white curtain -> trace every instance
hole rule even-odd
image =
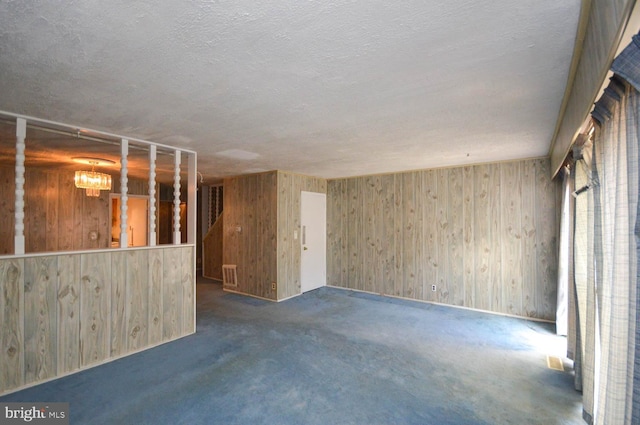
[[[582,362],[584,417],[587,422],[599,425],[618,424],[639,424],[638,409],[638,378],[639,374],[637,322],[638,318],[638,239],[637,222],[638,200],[638,138],[639,94],[632,86],[613,82],[608,89],[608,97],[599,103],[600,128],[595,135],[590,181],[592,190],[588,192],[586,252],[587,271],[586,276],[586,291],[582,291],[583,303],[578,289],[578,317],[584,315],[584,357]],[[580,258],[576,254],[576,286],[584,284],[584,278],[578,270]],[[576,245],[584,242],[584,235],[579,235],[576,226]],[[577,214],[582,206],[578,203]]]
[[[573,251],[573,266],[572,274],[573,278],[569,283],[573,285],[572,296],[569,300],[571,306],[570,310],[573,315],[572,325],[568,332],[568,357],[574,360],[575,386],[578,391],[583,391],[583,371],[585,356],[585,343],[587,316],[588,286],[588,266],[593,250],[593,200],[591,184],[591,172],[592,140],[587,140],[582,149],[581,157],[574,165],[572,172],[575,200],[573,210],[574,214]],[[594,300],[595,295],[593,291],[590,299]],[[595,302],[591,308],[595,308]]]
[[[562,201],[560,219],[559,255],[558,262],[557,297],[556,306],[556,334],[564,336],[568,335],[569,324],[569,297],[573,292],[569,285],[571,275],[571,269],[573,264],[571,260],[571,229],[573,225],[571,206],[572,193],[571,176],[570,168],[566,167],[562,169],[563,181]],[[572,319],[571,323],[572,328],[574,324]],[[568,351],[573,351],[571,346]],[[570,338],[572,343],[574,338]]]

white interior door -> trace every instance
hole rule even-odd
[[[320,193],[301,191],[301,292],[305,292],[313,290],[326,285],[326,194]]]

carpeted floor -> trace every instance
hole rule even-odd
[[[581,424],[581,395],[573,389],[572,374],[549,369],[545,358],[563,342],[553,335],[551,325],[446,307],[382,297],[325,287],[279,304],[221,292],[219,283],[199,283],[197,289],[197,333],[142,353],[0,398],[1,402],[18,401],[70,402],[71,424],[471,424]]]

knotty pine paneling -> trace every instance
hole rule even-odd
[[[76,230],[67,236],[70,237],[73,250],[82,250],[85,238],[83,234],[84,232],[83,226],[84,222],[84,199],[85,195],[83,190],[78,189],[72,186],[71,198],[68,199],[72,204],[71,209],[72,215],[67,217],[63,222],[72,221],[72,228]],[[108,231],[108,229],[102,229],[103,233]],[[62,225],[66,227],[66,224]],[[27,252],[31,252],[28,249]]]
[[[617,47],[618,35],[626,23],[635,2],[628,0],[592,0],[584,3],[590,3],[590,9],[581,55],[573,82],[567,100],[566,109],[558,128],[551,154],[551,171],[555,172],[560,168],[577,132],[590,112],[597,95],[604,81]]]
[[[475,188],[475,207],[473,213],[474,229],[471,237],[474,248],[473,256],[475,265],[474,276],[475,274],[474,298],[469,306],[483,310],[491,310],[491,293],[492,285],[490,269],[495,266],[495,253],[492,249],[489,212],[491,208],[490,201],[490,197],[492,196],[490,184],[491,165],[480,165],[474,167],[473,180]]]
[[[347,181],[348,199],[348,204],[347,226],[348,236],[347,257],[349,260],[347,280],[347,287],[360,290],[362,289],[362,276],[363,272],[362,261],[363,252],[362,245],[362,239],[357,235],[362,235],[361,228],[362,224],[362,220],[359,214],[363,211],[362,204],[362,197],[359,196],[361,179],[351,179]]]
[[[423,267],[423,300],[438,302],[438,292],[432,290],[431,286],[437,283],[438,279],[439,254],[437,249],[439,224],[437,220],[438,191],[437,180],[437,170],[428,170],[420,174],[422,185],[422,192],[420,198],[422,205],[423,232],[421,241],[423,254],[421,261]],[[394,220],[395,215],[389,219]]]
[[[47,219],[47,173],[40,170],[31,170],[27,169],[25,172],[25,182],[24,209],[25,213],[24,220],[24,224],[25,246],[26,252],[43,252],[47,250],[47,241],[48,237],[46,225]]]
[[[59,219],[58,217],[60,209],[60,190],[59,173],[47,173],[46,202],[45,228],[46,234],[46,242],[45,251],[55,251],[59,249],[59,244],[58,237],[60,230]]]
[[[110,347],[110,356],[118,356],[126,352],[127,342],[127,318],[126,314],[127,294],[127,275],[128,269],[127,258],[128,252],[119,250],[113,252],[110,257],[111,307],[111,312],[109,317],[111,318]]]
[[[30,253],[95,249],[110,247],[109,192],[103,190],[99,197],[87,197],[84,190],[76,188],[73,182],[74,172],[66,170],[55,170],[36,168],[27,168],[25,175],[25,252]],[[3,224],[0,228],[0,255],[10,255],[14,253],[14,221],[15,209],[14,168],[3,166],[0,170],[0,219]],[[137,179],[129,179],[129,194],[148,195],[148,182]],[[114,177],[114,194],[119,186],[119,178]],[[95,232],[98,237],[94,240],[90,239],[90,232]],[[163,225],[158,223],[159,229]]]
[[[377,216],[379,216],[380,208],[371,208],[372,213],[363,223],[365,232],[370,236],[365,239],[364,243],[363,258],[375,258],[377,247],[380,246],[380,241],[372,238],[377,238],[380,233],[376,231]],[[379,176],[370,176],[364,180],[364,194],[363,201],[365,205],[369,205],[370,200],[378,198],[377,193],[379,189]],[[363,280],[363,290],[376,293],[376,283],[378,279],[378,264],[373,264],[368,270]]]
[[[265,294],[263,278],[260,274],[262,264],[258,264],[256,253],[258,246],[263,244],[265,239],[263,232],[265,229],[268,237],[270,232],[276,230],[266,223],[258,222],[262,217],[260,210],[251,207],[254,205],[263,205],[263,194],[261,193],[260,204],[258,204],[258,192],[259,188],[258,181],[262,181],[262,178],[248,178],[245,182],[245,202],[243,206],[245,220],[242,226],[242,233],[256,242],[252,243],[244,244],[241,250],[244,264],[249,266],[244,267],[243,279],[249,293],[256,294]],[[266,175],[264,179],[269,179],[271,176]]]
[[[31,319],[24,322],[25,354],[25,384],[42,381],[56,376],[57,372],[57,290],[58,283],[57,270],[57,257],[53,256],[25,258],[24,291],[24,317]]]
[[[437,255],[436,268],[437,273],[436,284],[436,301],[447,304],[450,303],[449,297],[450,287],[448,283],[450,277],[449,262],[449,200],[448,177],[449,169],[441,169],[435,171],[436,177],[436,191],[435,216],[431,218],[436,222],[434,237],[436,242],[432,248]],[[411,190],[412,188],[405,188],[405,190]]]
[[[277,206],[277,240],[266,241],[266,247],[277,250],[277,299],[284,299],[301,293],[300,273],[301,255],[301,191],[311,192],[326,193],[326,180],[287,172],[277,171],[277,199],[270,199],[269,203],[276,202]],[[266,210],[267,218],[271,220],[270,214],[271,210]],[[298,232],[298,238],[294,240],[294,232]]]
[[[277,172],[276,213],[277,236],[275,248],[277,252],[277,256],[276,269],[277,267],[276,294],[276,298],[285,298],[300,293],[300,276],[291,275],[295,267],[296,261],[300,262],[300,245],[301,231],[299,230],[298,240],[294,240],[293,229],[299,229],[299,217],[295,216],[295,199],[296,195],[294,191],[295,181],[295,175],[288,173]],[[299,199],[298,201],[298,213],[299,211]]]
[[[194,273],[194,269],[195,265],[194,260],[194,250],[190,247],[184,247],[180,249],[181,253],[181,276],[182,300],[183,301],[181,318],[182,326],[181,336],[195,332],[195,288],[194,284],[195,280]]]
[[[277,183],[278,177],[276,171],[224,179],[224,197],[225,213],[223,236],[223,264],[235,264],[237,268],[238,288],[226,288],[239,292],[275,300],[277,299],[277,290],[273,292],[271,284],[277,281],[277,236]]]
[[[330,180],[327,187],[328,245],[328,284],[348,288],[426,301],[431,301],[520,316],[555,320],[555,276],[557,269],[557,204],[559,186],[550,180],[550,159],[529,160],[364,177]]]
[[[464,267],[463,277],[464,297],[463,305],[469,306],[474,304],[475,296],[475,281],[476,277],[475,254],[475,213],[475,190],[474,167],[467,166],[462,169],[463,176],[462,223],[463,250],[462,255]]]
[[[550,163],[546,161],[536,162],[535,220],[536,274],[537,308],[543,318],[555,318],[557,295],[557,258],[558,254],[557,235],[559,231],[559,221],[558,214],[560,202],[560,187],[559,182],[552,183],[547,177],[550,173]]]
[[[416,198],[419,195],[421,184],[416,180],[420,178],[416,173],[406,173],[402,175],[401,185],[402,195],[402,205],[399,206],[404,209],[402,233],[402,250],[403,264],[402,269],[403,275],[399,274],[397,278],[402,279],[402,290],[399,291],[401,296],[405,298],[416,298],[415,290],[417,283],[417,275],[423,269],[417,266],[417,260],[419,263],[421,256],[421,244],[418,244],[418,232],[422,231],[416,210],[418,204]],[[367,222],[372,213],[367,207],[362,210],[363,221]],[[370,258],[366,257],[364,262],[370,264],[375,264],[375,257]],[[372,235],[367,235],[365,241],[373,239]],[[367,229],[363,229],[366,236]],[[368,290],[364,286],[362,290]],[[365,270],[369,268],[365,266]]]
[[[8,255],[14,253],[15,203],[15,168],[5,167],[0,167],[0,223],[3,223],[0,227],[0,255]]]
[[[163,342],[190,334],[195,331],[194,246],[171,246],[154,249],[132,249],[103,252],[37,256],[16,259],[10,258],[0,259],[0,394],[18,389],[24,386],[89,367]]]
[[[110,205],[109,194],[105,191],[101,191],[100,197],[92,197],[82,196],[83,205],[82,210],[82,249],[91,249],[106,248],[110,247],[111,239],[110,231],[111,227],[109,220],[109,211]],[[89,236],[91,232],[96,232],[96,239],[94,240]]]
[[[82,249],[83,236],[81,231],[82,215],[82,207],[81,200],[84,194],[73,185],[74,184],[59,184],[58,187],[59,194],[58,199],[63,200],[58,202],[57,221],[58,234],[57,243],[57,248],[51,250],[56,251],[71,251],[75,249]]]
[[[0,393],[24,385],[24,363],[25,359],[24,332],[24,259],[10,259],[8,260],[0,260],[0,349]]]
[[[80,293],[80,263],[81,255],[65,255],[58,256],[57,269],[58,278],[57,297],[58,306],[57,311],[57,334],[58,338],[57,349],[57,373],[62,374],[74,371],[80,367],[80,305],[79,301]]]
[[[279,171],[268,172],[225,179],[224,186],[223,264],[237,264],[238,287],[226,289],[274,300],[284,299],[300,294],[300,238],[301,234],[300,217],[301,191],[327,193],[327,180]],[[277,284],[275,291],[271,288],[273,283]],[[298,238],[293,237],[297,230]]]
[[[211,279],[222,280],[223,248],[224,213],[224,212],[223,211],[203,239],[203,276]]]
[[[502,226],[502,219],[504,216],[504,206],[501,202],[501,197],[502,189],[500,177],[500,169],[506,164],[491,164],[489,171],[489,210],[485,212],[489,218],[490,245],[489,262],[489,274],[491,290],[490,291],[491,297],[490,310],[498,312],[506,312],[502,300],[502,293],[504,290],[504,283],[502,280],[503,257],[502,252],[507,251],[503,243],[501,230]]]
[[[451,168],[448,174],[448,225],[447,229],[448,237],[448,261],[447,266],[449,278],[449,304],[463,306],[465,301],[464,266],[464,259],[463,255],[464,245],[463,241],[464,225],[463,205],[464,201],[463,181],[463,168]]]
[[[503,233],[501,237],[504,249],[502,249],[502,282],[504,286],[502,293],[502,305],[504,310],[511,314],[522,314],[522,281],[523,273],[522,264],[523,260],[522,249],[522,181],[521,162],[503,164],[500,168],[501,189],[501,203],[504,209],[501,228]]]
[[[522,284],[522,294],[521,298],[523,315],[529,317],[536,317],[540,315],[537,309],[536,295],[537,281],[536,231],[536,197],[538,188],[536,188],[536,163],[532,161],[521,163],[522,203],[522,214],[520,215],[521,225],[522,249],[521,253],[523,273],[521,278]],[[529,272],[524,273],[525,270]]]
[[[182,256],[179,251],[163,251],[163,286],[162,290],[163,312],[163,340],[166,341],[173,339],[182,333],[182,321],[183,294],[181,282],[181,266]]]
[[[111,335],[111,325],[115,320],[111,317],[113,313],[120,314],[112,309],[112,283],[110,270],[112,266],[111,259],[111,254],[95,253],[82,255],[81,259],[80,322],[80,354],[81,366],[86,366],[106,360],[111,354],[111,343],[114,339]],[[114,304],[119,303],[115,299]],[[114,350],[119,353],[119,349]]]
[[[345,188],[346,180],[338,180],[332,185],[327,185],[327,206],[332,199],[334,207],[331,210],[327,209],[327,284],[339,287],[345,287],[346,272],[348,261],[345,244],[347,237],[346,232],[347,228],[343,224],[346,218],[347,204],[345,198],[346,193]]]
[[[126,332],[126,348],[128,352],[137,350],[148,345],[149,295],[148,291],[149,273],[149,250],[127,250],[126,255],[127,265],[125,277],[127,282],[126,287],[126,301],[125,310]],[[193,286],[193,278],[187,283]],[[190,312],[183,307],[183,312]],[[184,281],[180,284],[187,285]],[[182,334],[187,333],[185,329]]]
[[[395,271],[395,259],[394,252],[395,248],[394,227],[394,204],[395,200],[394,189],[394,183],[395,177],[392,175],[384,175],[380,177],[380,186],[381,184],[380,196],[382,200],[382,204],[377,207],[383,212],[380,218],[381,222],[376,228],[380,235],[380,244],[377,248],[377,253],[381,258],[381,273],[376,283],[376,293],[383,293],[385,288],[393,282]],[[343,250],[346,249],[346,234],[343,234],[345,239],[342,243]],[[330,202],[329,197],[327,201],[328,206]],[[346,187],[343,181],[342,188]],[[327,283],[330,284],[329,278]],[[336,224],[332,223],[332,226]],[[347,255],[345,251],[344,255]]]
[[[148,343],[152,345],[160,343],[163,338],[163,322],[162,318],[163,312],[163,254],[162,250],[148,250],[148,279],[147,284],[148,310]]]

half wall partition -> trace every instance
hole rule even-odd
[[[196,152],[141,140],[0,111],[0,315],[0,395],[113,360],[195,332]],[[146,198],[147,209],[146,230],[146,245],[127,240],[133,233],[129,199]],[[75,186],[74,173],[79,170],[94,171],[110,177],[112,187],[91,191]],[[93,165],[91,159],[103,160]],[[77,162],[77,157],[89,162]],[[115,208],[112,200],[119,199]]]

